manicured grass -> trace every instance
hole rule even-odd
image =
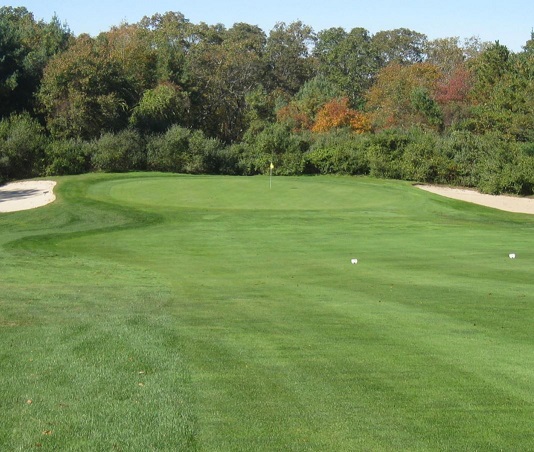
[[[58,201],[44,209],[0,215],[0,450],[24,450],[39,446],[47,450],[529,450],[534,442],[534,369],[533,218],[480,207],[431,195],[404,183],[363,178],[327,177],[276,178],[270,191],[268,177],[245,178],[148,174],[78,176],[58,179]]]

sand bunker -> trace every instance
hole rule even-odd
[[[475,190],[425,185],[415,185],[419,188],[440,195],[451,198],[481,205],[505,211],[519,213],[534,214],[534,199],[510,196],[481,194]]]
[[[56,199],[52,189],[57,183],[54,181],[21,181],[8,184],[0,187],[0,212],[12,212],[31,209],[43,206],[52,202]]]

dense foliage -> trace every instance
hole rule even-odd
[[[462,42],[458,37],[430,40],[424,35],[407,29],[381,31],[373,35],[363,28],[333,28],[316,32],[301,22],[277,24],[268,34],[256,26],[238,22],[228,29],[222,25],[193,24],[180,13],[157,14],[134,24],[123,24],[97,36],[75,35],[55,17],[49,23],[37,22],[26,8],[0,7],[0,181],[15,178],[94,171],[150,170],[251,175],[268,171],[272,160],[276,174],[370,174],[382,177],[471,186],[493,193],[532,194],[534,185],[534,35],[517,54],[498,43],[482,43],[474,37]]]

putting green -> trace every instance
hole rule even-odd
[[[165,208],[176,208],[254,210],[333,210],[358,208],[363,209],[372,207],[374,211],[382,207],[388,208],[398,203],[407,195],[405,190],[401,189],[402,185],[369,180],[366,184],[355,184],[350,179],[340,178],[334,186],[329,179],[314,177],[276,177],[271,189],[267,177],[244,177],[196,176],[152,177],[148,176],[138,179],[126,179],[119,181],[106,181],[92,186],[89,193],[94,196],[105,196],[115,201],[132,205]],[[372,194],[379,187],[384,196],[381,200]]]

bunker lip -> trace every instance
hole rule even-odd
[[[56,198],[52,190],[57,183],[53,181],[35,180],[37,181],[19,181],[0,186],[0,213],[13,212],[41,207],[53,202]]]
[[[468,202],[509,212],[530,214],[534,214],[534,199],[511,196],[482,194],[475,190],[471,189],[458,188],[429,185],[414,185],[418,188],[443,196],[454,199]]]

